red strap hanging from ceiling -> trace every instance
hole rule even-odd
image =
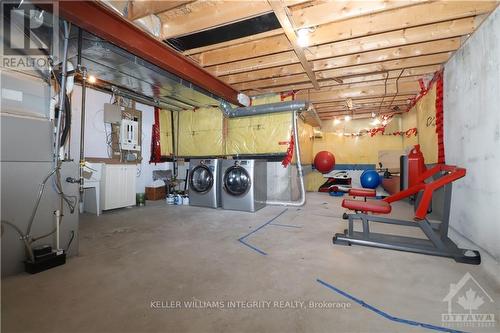
[[[285,168],[292,162],[294,149],[295,142],[293,133],[290,138],[289,145],[285,156],[282,162],[283,167],[285,167]]]
[[[160,109],[156,107],[155,106],[154,112],[154,116],[155,120],[152,126],[151,150],[150,160],[149,163],[159,163],[161,162],[161,158],[160,135],[160,128],[159,113]]]
[[[438,163],[443,164],[445,163],[444,136],[443,119],[443,113],[444,109],[443,104],[443,73],[444,72],[440,71],[436,73],[436,100],[435,104],[436,112],[436,131],[438,138]]]

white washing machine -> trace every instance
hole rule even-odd
[[[221,194],[222,206],[224,209],[254,212],[266,206],[267,194],[267,165],[266,161],[260,160],[223,160],[221,171]]]
[[[189,193],[189,205],[215,208],[220,207],[220,184],[219,186],[220,178],[220,164],[221,160],[215,159],[190,159],[190,168],[188,177]]]

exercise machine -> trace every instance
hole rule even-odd
[[[440,164],[428,169],[422,170],[411,187],[381,200],[372,200],[364,201],[348,199],[343,200],[342,207],[355,212],[354,214],[344,214],[344,219],[348,219],[348,228],[342,233],[337,233],[333,238],[333,243],[340,245],[358,245],[425,254],[429,255],[453,258],[456,262],[479,265],[481,261],[480,255],[478,251],[459,248],[448,236],[452,186],[453,182],[465,176],[466,169],[448,165]],[[420,228],[427,239],[375,233],[370,231],[370,226],[372,222]],[[411,197],[415,197],[415,213],[413,221],[402,220],[379,216],[391,213],[391,203]],[[427,219],[434,191],[444,188],[444,201],[442,222],[432,222]],[[354,231],[354,220],[361,220],[362,232]],[[357,196],[363,196],[360,191]],[[379,215],[370,215],[370,213]]]

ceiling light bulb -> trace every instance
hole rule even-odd
[[[300,37],[307,36],[309,33],[309,29],[305,28],[301,29],[300,28],[297,32],[297,35]]]
[[[342,121],[340,119],[335,118],[333,123],[335,124],[333,125],[337,125]]]
[[[375,118],[376,116],[375,112],[372,112],[371,115],[372,118]]]
[[[299,46],[304,48],[308,46],[309,44],[309,30],[307,29],[301,29],[297,31],[298,39],[297,37],[297,42],[299,45]]]
[[[89,75],[88,80],[88,82],[92,84],[96,83],[97,80],[95,76],[93,75]]]
[[[347,115],[344,117],[345,122],[346,121],[347,122],[351,120],[353,118],[351,116]]]

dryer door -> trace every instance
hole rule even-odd
[[[214,181],[214,176],[212,171],[207,165],[200,164],[194,168],[191,172],[189,179],[190,190],[191,189],[196,192],[202,194],[206,193],[212,189]]]
[[[235,165],[228,168],[224,174],[223,181],[224,189],[230,194],[234,196],[241,196],[247,193],[251,186],[251,181],[250,176],[246,169],[238,165]]]

